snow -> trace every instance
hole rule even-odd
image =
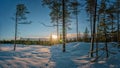
[[[15,51],[13,51],[13,44],[0,44],[0,68],[120,68],[120,54],[119,49],[112,44],[113,43],[108,43],[108,46],[111,53],[109,58],[105,58],[105,53],[104,51],[100,51],[99,54],[102,55],[97,62],[89,62],[95,58],[89,58],[88,55],[89,51],[90,43],[80,42],[74,42],[72,43],[67,43],[66,48],[66,52],[63,53],[62,50],[62,46],[61,44],[52,46],[48,46],[34,45],[23,45],[21,44],[17,45],[17,50]],[[100,48],[104,47],[104,43],[100,43],[99,45],[99,49]]]

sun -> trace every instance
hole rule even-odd
[[[54,39],[57,39],[57,35],[52,35],[53,40]]]

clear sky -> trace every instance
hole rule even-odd
[[[15,17],[16,7],[17,4],[25,4],[28,9],[29,12],[30,10],[30,14],[26,17],[28,17],[28,20],[32,21],[32,24],[26,25],[19,24],[18,27],[18,37],[24,37],[22,38],[27,37],[47,37],[52,33],[56,33],[56,31],[55,27],[46,27],[41,24],[40,23],[42,22],[48,25],[52,25],[49,15],[50,10],[46,7],[43,7],[41,4],[41,0],[0,0],[0,39],[12,39],[14,38],[15,26],[15,21],[11,19],[13,18],[11,17]],[[81,13],[79,15],[79,30],[80,32],[84,32],[87,25],[88,26],[89,26],[89,22],[85,21],[89,18],[86,17],[86,13],[85,11],[81,11]],[[72,29],[73,30],[69,30],[68,33],[74,33],[76,32],[75,27],[75,23],[73,18],[71,23],[73,24],[70,26]],[[89,30],[89,27],[88,28]]]

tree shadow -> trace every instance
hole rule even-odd
[[[62,51],[62,46],[61,45],[59,46],[55,46],[51,47],[50,52],[51,52],[51,56],[50,60],[54,62],[55,64],[55,68],[77,68],[77,66],[72,60],[72,58],[69,51],[63,52]]]

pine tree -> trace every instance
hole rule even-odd
[[[23,4],[19,4],[16,6],[16,10],[15,21],[15,34],[14,47],[14,52],[16,50],[16,46],[17,34],[18,24],[29,24],[29,22],[18,23],[22,20],[26,20],[27,19],[25,15],[29,13],[27,10],[26,6]]]

